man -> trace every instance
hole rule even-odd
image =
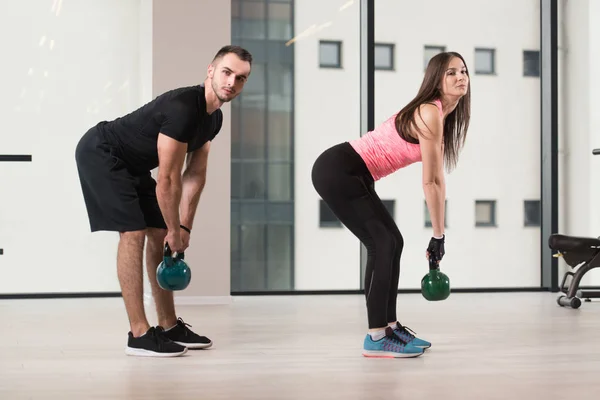
[[[188,248],[196,209],[206,181],[207,162],[211,142],[221,129],[223,116],[220,107],[240,94],[250,74],[252,57],[248,51],[237,46],[225,46],[219,50],[208,68],[204,84],[179,88],[167,92],[129,114],[110,122],[102,121],[86,133],[77,145],[76,160],[91,231],[115,231],[120,233],[117,261],[117,273],[130,325],[126,350],[127,355],[169,357],[182,355],[190,348],[206,348],[212,345],[211,340],[190,330],[188,324],[176,316],[172,292],[161,289],[156,280],[156,268],[162,260],[165,242],[176,253]],[[147,237],[146,263],[159,323],[157,327],[150,327],[145,314],[143,302],[143,249]],[[158,167],[156,182],[151,175],[151,170]]]

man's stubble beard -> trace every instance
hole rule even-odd
[[[211,85],[212,89],[216,96],[219,100],[220,101],[224,103],[230,102],[233,98],[222,98],[219,94],[219,89],[220,88],[216,87],[216,84],[214,80],[212,80]]]

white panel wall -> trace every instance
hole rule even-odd
[[[403,106],[415,95],[423,76],[423,45],[440,45],[462,53],[472,70],[472,116],[468,139],[458,169],[447,177],[448,216],[447,252],[442,268],[450,275],[454,287],[517,287],[538,286],[540,281],[539,228],[523,228],[523,200],[539,199],[540,87],[540,79],[523,77],[523,50],[539,50],[539,8],[537,0],[493,2],[466,0],[445,3],[436,1],[406,2],[381,0],[376,2],[376,41],[396,44],[395,71],[376,71],[376,124],[380,123]],[[359,103],[358,54],[348,54],[358,49],[358,2],[354,2],[331,26],[308,35],[296,43],[297,66],[296,71],[296,267],[297,289],[359,288],[359,269],[358,242],[347,229],[323,229],[318,226],[318,197],[308,178],[312,164],[319,153],[332,144],[357,137]],[[421,278],[427,269],[424,253],[432,230],[424,227],[424,197],[421,185],[421,164],[410,167],[378,183],[376,187],[381,198],[396,200],[396,220],[405,239],[405,249],[401,265],[400,288],[419,287]],[[316,0],[305,0],[296,3],[297,34],[312,24],[319,23],[346,2],[338,1],[324,3]],[[320,39],[343,40],[343,70],[320,69],[318,65],[318,43]],[[476,199],[497,200],[497,228],[474,228],[474,203]],[[496,75],[486,76],[473,74],[474,51],[476,47],[496,48]]]
[[[561,3],[565,23],[561,25],[561,33],[564,44],[562,51],[564,69],[560,76],[563,89],[562,106],[563,130],[562,134],[563,152],[562,185],[564,204],[562,208],[563,220],[562,231],[569,235],[600,237],[600,165],[600,156],[591,155],[592,149],[600,147],[600,115],[597,110],[600,105],[597,94],[600,90],[600,80],[597,75],[600,68],[600,3],[594,0],[563,1]],[[582,284],[600,285],[600,272],[594,270],[588,273]],[[561,261],[561,273],[566,268]]]
[[[142,8],[140,0],[105,0],[51,1],[23,0],[13,3],[0,14],[0,44],[3,48],[4,60],[0,67],[0,80],[4,95],[0,99],[3,127],[0,137],[0,153],[33,154],[33,163],[0,163],[0,180],[3,184],[0,206],[0,243],[6,253],[0,257],[0,293],[119,291],[115,266],[117,235],[104,233],[89,235],[89,227],[77,175],[74,154],[77,142],[87,129],[102,119],[111,119],[131,110],[147,100],[149,95],[147,62],[140,63],[143,47],[152,43],[141,38],[141,33],[148,32],[147,22],[139,19],[152,16]]]
[[[310,289],[359,289],[359,244],[352,236],[340,233],[339,229],[319,229],[319,202],[311,180],[311,170],[314,161],[324,149],[340,142],[360,136],[360,123],[359,16],[358,2],[348,8],[340,10],[345,1],[329,1],[301,0],[296,2],[295,13],[295,33],[299,39],[293,43],[295,54],[295,135],[294,139],[295,161],[295,288],[299,290]],[[343,69],[319,69],[318,40],[343,40],[342,61]]]

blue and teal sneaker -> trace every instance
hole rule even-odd
[[[392,328],[388,327],[383,338],[379,340],[373,340],[370,334],[367,334],[364,341],[364,345],[363,356],[368,357],[391,358],[406,358],[417,357],[423,354],[423,349],[407,344],[396,336],[393,331]]]
[[[412,331],[411,329],[406,327],[402,325],[398,322],[396,322],[396,326],[393,329],[394,334],[400,339],[405,342],[413,346],[418,348],[422,348],[423,350],[427,349],[431,347],[431,343],[415,336],[416,332]]]

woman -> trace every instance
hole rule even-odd
[[[333,146],[320,155],[313,166],[312,179],[315,189],[342,223],[365,245],[368,253],[365,278],[365,290],[369,330],[364,341],[363,355],[367,357],[417,357],[432,344],[418,338],[397,321],[396,304],[403,238],[397,226],[374,190],[374,182],[415,162],[422,162],[422,185],[433,228],[433,234],[425,254],[439,263],[444,254],[444,222],[445,186],[443,164],[449,172],[456,165],[459,153],[464,143],[470,119],[470,83],[468,70],[462,56],[454,51],[436,54],[429,62],[422,84],[416,97],[401,110],[378,127],[360,138]]]

